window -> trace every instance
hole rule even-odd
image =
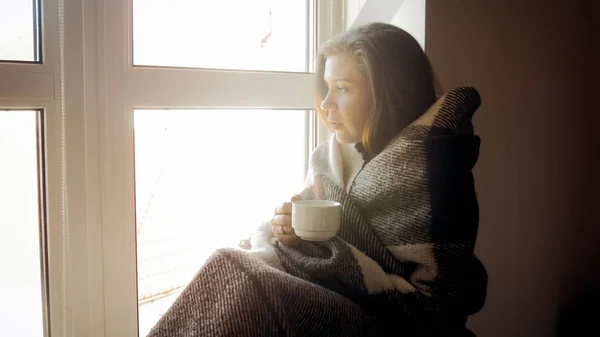
[[[53,96],[55,92],[53,56],[42,60],[43,40],[52,41],[52,25],[47,21],[42,36],[42,10],[39,1],[0,0],[0,156],[2,164],[0,170],[0,226],[2,233],[0,240],[0,294],[0,323],[7,334],[19,334],[31,336],[47,336],[52,333],[59,334],[61,315],[61,299],[66,292],[62,292],[64,275],[61,232],[63,203],[61,198],[60,119],[56,118],[57,102]]]
[[[11,315],[28,315],[18,334],[45,336],[131,337],[144,334],[170,304],[202,259],[187,264],[189,253],[198,248],[201,256],[215,246],[232,244],[254,224],[267,220],[275,206],[301,185],[309,151],[329,134],[318,123],[312,111],[313,64],[316,45],[361,20],[385,21],[386,17],[370,18],[365,6],[376,2],[336,0],[259,0],[255,1],[145,0],[0,0],[0,152],[3,164],[0,189],[0,226],[11,235],[2,235],[3,268],[12,272],[0,276],[2,296],[0,321],[9,335],[14,323],[4,321]],[[401,10],[378,11],[403,25],[416,36],[424,36],[410,27],[423,27],[424,1],[406,0],[393,4]],[[240,214],[228,214],[229,226],[210,226],[231,202]],[[170,272],[153,257],[164,254],[167,265],[177,252],[178,271]],[[26,293],[7,315],[4,303],[20,291]],[[214,157],[228,163],[219,169]],[[220,235],[232,227],[237,235]],[[179,191],[202,189],[202,193],[183,193]],[[242,171],[256,180],[235,174]],[[201,181],[200,176],[210,176],[211,181]],[[265,178],[272,174],[280,175],[279,179]]]
[[[137,285],[140,335],[145,335],[196,273],[210,253],[217,248],[236,245],[261,223],[269,218],[274,207],[301,189],[308,155],[309,112],[304,110],[216,109],[139,110],[132,106],[134,115],[135,195],[137,258]],[[308,26],[314,26],[312,3],[305,0],[289,2],[263,1],[158,1],[134,0],[132,9],[133,29],[133,65],[299,72],[308,72],[311,59],[308,46],[315,42]],[[236,96],[243,97],[227,80],[222,89],[227,101]],[[268,74],[270,83],[283,84],[278,74]],[[224,74],[210,73],[214,81],[222,81]],[[259,77],[249,73],[244,81],[260,81]],[[198,104],[209,104],[215,95],[206,95],[206,101],[198,100]],[[199,79],[190,81],[190,86],[211,82]],[[248,91],[247,82],[239,86],[240,91]],[[266,99],[266,94],[258,94],[253,99]],[[173,81],[181,81],[175,73]]]
[[[22,61],[37,62],[41,61],[40,48],[41,44],[40,33],[40,18],[39,1],[34,1],[0,0],[0,60],[7,61]]]
[[[24,180],[14,179],[14,170],[0,177],[1,183],[22,186],[21,192],[0,190],[3,199],[9,198],[9,208],[0,214],[0,224],[14,232],[4,257],[19,256],[24,262],[6,267],[23,276],[20,289],[28,293],[19,304],[29,319],[24,325],[36,336],[99,336],[131,337],[144,334],[165,310],[203,258],[186,265],[193,248],[205,255],[214,246],[235,244],[236,236],[221,235],[232,226],[242,235],[252,227],[269,218],[273,208],[301,186],[309,152],[323,138],[312,109],[313,62],[316,45],[343,30],[343,0],[244,1],[157,1],[141,0],[110,1],[106,0],[0,0],[0,128],[22,128],[23,133],[0,132],[0,143],[19,144],[1,153],[4,164],[23,154],[18,173]],[[224,186],[266,191],[237,206],[243,212],[226,227],[208,226],[233,198],[216,184],[219,179]],[[182,249],[178,272],[169,272],[161,263],[152,263],[153,254],[175,254],[174,243]],[[197,156],[200,147],[213,160],[224,152],[236,152],[222,169]],[[217,238],[205,246],[193,247],[195,235],[204,243],[211,234]],[[11,294],[16,294],[15,279],[1,275],[1,282],[12,282]],[[208,194],[179,194],[179,190],[200,189]],[[192,175],[199,171],[213,179],[207,183]],[[274,157],[281,162],[275,167],[260,167]],[[258,178],[254,182],[234,173],[241,171]],[[197,227],[187,223],[194,210]],[[280,179],[266,179],[266,175],[279,174]],[[18,218],[23,224],[15,228],[13,219]],[[24,216],[21,208],[33,209]]]
[[[42,190],[44,175],[38,168],[43,167],[40,131],[38,111],[0,111],[0,155],[3,163],[0,168],[0,231],[4,234],[0,235],[0,299],[0,324],[7,333],[13,332],[28,336],[43,336],[46,321],[45,310],[46,281],[44,248],[46,244],[46,230],[44,226],[45,205],[42,199],[44,194]]]
[[[303,184],[309,151],[318,140],[317,121],[312,110],[313,61],[316,44],[341,30],[340,14],[342,9],[341,1],[298,0],[286,2],[266,0],[256,1],[159,1],[131,0],[120,5],[105,6],[107,32],[101,49],[106,56],[104,114],[100,124],[99,135],[105,157],[100,179],[104,185],[102,209],[104,261],[119,261],[104,265],[105,328],[124,336],[145,335],[190,280],[208,255],[217,247],[235,245],[257,226],[270,218],[274,207],[298,192]]]
[[[139,318],[140,336],[144,336],[187,284],[211,253],[217,248],[235,246],[260,224],[272,216],[272,209],[284,200],[289,199],[294,191],[299,191],[303,184],[307,138],[307,112],[295,110],[134,110],[135,187]]]
[[[137,259],[137,279],[139,334],[144,336],[199,269],[211,252],[220,247],[232,246],[247,238],[253,229],[270,217],[274,207],[301,189],[308,155],[309,112],[305,110],[289,110],[293,104],[288,98],[282,101],[284,109],[214,109],[191,109],[181,106],[183,101],[166,103],[179,95],[169,93],[164,101],[153,95],[155,101],[142,105],[171,106],[179,109],[157,110],[139,109],[133,104],[134,164]],[[265,1],[158,1],[134,0],[131,15],[133,23],[132,45],[134,70],[137,65],[147,66],[136,71],[158,70],[150,66],[165,66],[224,69],[299,72],[308,73],[311,59],[308,46],[314,43],[313,28],[315,22],[313,4],[305,0],[289,2]],[[251,81],[262,82],[257,73],[246,72],[243,78],[233,73],[233,81],[242,81],[237,90],[230,81],[222,81],[227,74],[216,71],[210,73],[199,71],[189,73],[190,77],[203,75],[223,84],[220,94],[229,105],[236,96],[243,99],[266,100],[268,93],[251,96],[236,91],[249,91]],[[211,85],[211,81],[201,77],[189,79],[187,93],[194,95],[201,85]],[[163,75],[172,76],[172,82],[181,82],[183,70],[160,69]],[[267,81],[279,85],[286,85],[278,73],[265,73]],[[214,94],[206,94],[204,98],[196,101],[195,105],[210,106]],[[310,86],[304,85],[303,91],[310,97]],[[292,74],[287,78],[294,81],[299,77]],[[281,92],[283,97],[292,95]]]
[[[309,48],[312,38],[309,34],[309,27],[313,22],[309,15],[311,1],[303,0],[288,1],[206,0],[165,0],[159,1],[133,0],[133,53],[135,65],[190,67],[227,69],[285,71],[306,72],[309,65]]]

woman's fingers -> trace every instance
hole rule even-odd
[[[293,228],[289,225],[276,225],[272,223],[272,232],[280,239],[284,236],[295,236],[295,233]]]
[[[274,233],[275,234],[280,238],[283,236],[294,235],[295,237],[295,233],[292,227],[290,226],[281,225],[277,226],[273,226],[272,229]]]
[[[292,206],[291,202],[287,202],[283,203],[275,209],[275,213],[276,215],[285,214],[291,214],[292,212]]]
[[[288,215],[292,213],[292,202],[299,200],[302,200],[301,196],[297,194],[293,196],[292,195],[291,202],[285,202],[283,203],[275,209],[275,214],[288,214]]]
[[[273,233],[277,235],[279,239],[281,236],[294,235],[294,231],[291,225],[291,216],[284,214],[274,216],[271,220],[271,224]]]
[[[279,234],[278,237],[279,242],[287,246],[295,247],[296,246],[300,243],[301,240],[296,236],[294,235],[283,235]]]
[[[271,221],[272,226],[281,226],[279,225],[291,226],[291,216],[290,216],[286,214],[278,214],[273,217]]]
[[[301,196],[296,194],[297,195],[292,196],[291,201],[283,203],[274,210],[274,215],[270,222],[272,231],[280,242],[284,244],[289,246],[293,246],[297,245],[300,240],[295,234],[292,224],[291,213],[292,215],[292,202],[302,199]]]

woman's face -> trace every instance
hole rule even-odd
[[[373,101],[371,91],[369,84],[362,74],[359,72],[357,62],[345,54],[341,53],[328,57],[325,64],[324,75],[324,81],[327,83],[329,90],[321,105],[326,117],[326,122],[328,126],[336,135],[338,142],[344,144],[361,142],[364,127],[373,108]]]

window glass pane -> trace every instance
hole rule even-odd
[[[138,287],[140,336],[144,336],[168,308],[215,248],[236,245],[261,223],[270,219],[275,207],[300,191],[304,182],[307,135],[306,111],[240,110],[138,110],[134,112],[135,140],[135,172],[136,192]]]
[[[0,319],[3,335],[44,336],[44,316],[42,293],[42,287],[40,237],[40,221],[38,193],[38,166],[37,111],[0,111],[0,157],[3,161],[0,170],[0,245]]]
[[[313,39],[309,35],[309,19],[308,0],[293,0],[286,1],[262,0],[133,0],[133,56],[135,65],[142,65],[257,70],[306,72],[308,68],[308,43]]]
[[[7,61],[40,61],[38,54],[38,21],[39,14],[38,7],[39,2],[35,0],[0,0],[0,60]]]

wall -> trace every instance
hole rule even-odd
[[[425,18],[426,0],[346,0],[346,27],[347,29],[374,21],[388,22],[402,28],[412,35],[419,43],[423,48],[425,43]]]
[[[593,1],[515,0],[492,1],[470,0],[428,0],[426,11],[426,50],[445,89],[461,85],[473,85],[480,91],[483,103],[474,120],[476,131],[482,138],[481,157],[474,171],[481,212],[480,233],[476,251],[487,267],[490,275],[488,298],[484,309],[469,320],[469,325],[478,336],[554,336],[559,314],[578,296],[599,280],[600,234],[599,166],[600,146],[597,136],[598,110],[592,104],[592,97],[597,94],[598,75],[592,74],[592,68],[598,66],[596,45],[598,41],[597,1]]]
[[[419,43],[423,49],[425,47],[425,31],[426,9],[426,0],[404,0],[401,5],[396,14],[390,23],[402,28],[412,35]]]

